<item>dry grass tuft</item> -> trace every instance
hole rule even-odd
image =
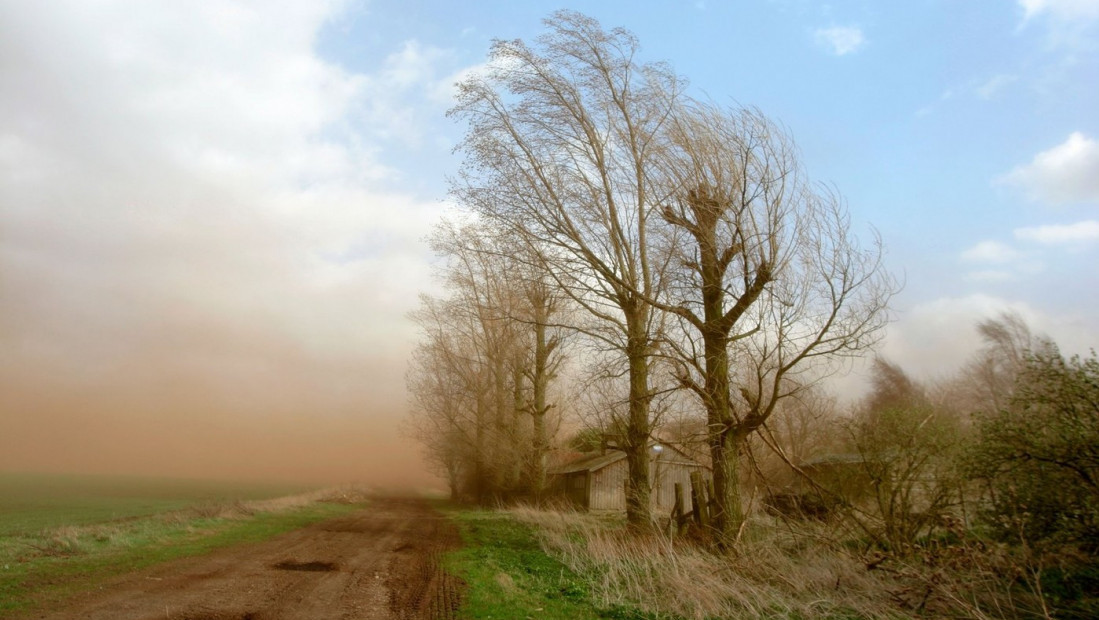
[[[697,619],[720,617],[756,618],[795,617],[895,617],[895,612],[880,602],[882,586],[854,556],[818,545],[784,539],[779,531],[744,542],[735,556],[719,556],[692,543],[655,532],[639,536],[609,525],[598,517],[572,512],[551,512],[522,508],[512,511],[518,519],[536,526],[546,547],[577,573],[594,577],[591,585],[596,602],[608,608],[617,605],[635,606],[649,613],[677,615]]]
[[[535,527],[546,550],[589,581],[594,601],[603,607],[628,606],[656,615],[691,618],[891,618],[941,616],[972,618],[1017,617],[1017,611],[1006,593],[1010,585],[990,562],[980,561],[950,566],[923,558],[866,558],[835,542],[837,534],[818,522],[799,523],[796,528],[762,515],[753,519],[734,555],[719,555],[686,539],[655,533],[638,535],[597,516],[569,511],[548,511],[522,507],[510,511],[518,519]]]

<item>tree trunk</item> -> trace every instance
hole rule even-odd
[[[528,407],[532,418],[532,447],[529,471],[531,490],[536,500],[541,501],[545,489],[546,477],[546,457],[549,447],[545,418],[551,406],[547,401],[549,385],[554,373],[551,357],[558,341],[549,334],[548,322],[554,310],[552,296],[543,282],[538,282],[528,291],[528,299],[533,315],[534,340],[533,365],[530,370],[531,390],[531,402]]]
[[[711,435],[711,453],[713,469],[714,498],[713,528],[718,548],[729,549],[735,544],[737,535],[744,520],[739,481],[739,457],[743,441],[730,430]]]
[[[458,468],[453,464],[448,464],[447,469],[447,473],[450,492],[450,501],[455,503],[459,501],[460,497],[460,480]]]
[[[727,347],[727,336],[719,333],[706,333],[704,337],[705,355],[705,384],[707,413],[713,474],[714,494],[713,526],[719,547],[726,548],[732,545],[743,518],[740,496],[738,469],[739,448],[733,434],[734,420],[730,395],[729,368],[729,357]]]
[[[629,407],[624,449],[627,459],[628,473],[626,499],[627,522],[634,527],[648,527],[651,520],[648,442],[650,433],[649,406],[651,396],[649,392],[649,372],[648,357],[650,344],[646,328],[647,312],[644,306],[639,303],[626,314],[627,338],[626,350],[629,367]]]
[[[734,416],[730,383],[729,336],[733,323],[726,317],[724,281],[726,268],[722,263],[718,246],[717,226],[724,206],[703,191],[691,195],[690,203],[696,224],[689,230],[697,240],[703,316],[700,328],[704,346],[704,401],[707,412],[709,440],[713,471],[713,514],[712,524],[719,548],[728,548],[733,544],[743,518],[740,496],[738,469],[739,443],[733,439],[736,420]]]
[[[473,481],[473,491],[476,502],[480,505],[484,506],[489,504],[488,491],[488,473],[486,465],[487,437],[486,409],[485,398],[482,392],[479,392],[476,399],[475,427],[475,447]]]
[[[546,435],[545,418],[548,408],[546,400],[549,377],[548,361],[550,352],[546,337],[546,328],[540,307],[536,309],[534,368],[532,384],[532,400],[533,446],[531,474],[532,490],[536,498],[540,500],[545,484],[545,457],[548,443]]]

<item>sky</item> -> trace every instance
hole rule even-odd
[[[877,231],[887,249],[886,264],[904,282],[881,353],[922,379],[942,378],[960,367],[977,347],[975,322],[1012,309],[1071,353],[1087,353],[1099,337],[1099,0],[917,0],[910,2],[702,1],[550,2],[123,0],[0,0],[0,471],[65,471],[430,485],[414,446],[399,430],[406,408],[404,372],[417,333],[407,317],[421,291],[433,290],[432,257],[422,238],[448,208],[445,178],[461,165],[453,150],[464,129],[446,117],[456,81],[483,63],[492,39],[534,39],[553,10],[571,8],[638,35],[644,61],[666,61],[690,81],[690,93],[722,104],[755,106],[786,127],[801,149],[806,172],[845,195],[855,229],[865,239]]]

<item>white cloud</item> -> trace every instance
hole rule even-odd
[[[1099,202],[1099,142],[1079,132],[1072,132],[1064,143],[1037,154],[1029,164],[1022,165],[997,178],[994,182],[1020,188],[1033,200],[1053,204],[1083,202]]]
[[[856,26],[835,26],[827,28],[819,28],[814,31],[814,38],[817,43],[836,55],[841,56],[858,51],[866,42],[862,30]]]
[[[376,378],[374,395],[403,405],[402,365],[413,331],[404,317],[421,289],[431,287],[426,250],[420,241],[443,206],[378,188],[394,171],[377,159],[379,140],[359,118],[365,102],[396,96],[370,87],[393,84],[401,92],[433,87],[441,51],[408,44],[372,73],[355,75],[315,54],[315,37],[341,7],[336,3],[205,2],[198,4],[85,1],[0,4],[0,57],[15,59],[0,75],[0,275],[5,290],[4,331],[11,345],[0,350],[0,368],[39,367],[73,378],[135,366],[139,372],[161,372],[202,358],[195,381],[221,385],[229,380],[217,367],[245,368],[258,383],[277,355],[289,356],[309,367],[299,375],[312,381],[301,401],[285,397],[281,406],[304,405],[320,391],[358,398],[362,390],[349,389],[365,362],[385,357],[388,376]],[[277,400],[287,376],[257,387],[242,378],[239,389],[256,403]],[[134,361],[158,346],[172,351],[151,364]]]
[[[455,54],[450,50],[423,44],[415,39],[403,42],[401,49],[386,57],[379,72],[364,77],[363,91],[370,94],[361,100],[360,118],[366,123],[372,137],[382,141],[391,141],[407,147],[417,148],[425,143],[425,135],[431,133],[432,120],[442,118],[445,111],[455,103],[455,83],[483,67],[482,63],[457,69]]]
[[[984,100],[989,100],[993,98],[1014,82],[1018,80],[1018,76],[1006,74],[999,74],[978,85],[974,90],[978,97]]]
[[[488,68],[488,63],[481,63],[474,65],[462,68],[436,81],[428,94],[432,100],[448,107],[448,108],[456,103],[457,91],[457,84],[478,74],[485,72]]]
[[[961,256],[963,260],[970,262],[1000,264],[1010,262],[1019,258],[1020,254],[1014,249],[1007,245],[1000,242],[989,240],[979,242],[974,246],[964,251]]]
[[[425,46],[415,40],[409,40],[403,43],[401,50],[390,55],[386,58],[382,74],[382,82],[387,85],[401,89],[407,89],[415,85],[428,83],[434,79],[440,61],[448,57],[450,53],[443,49],[432,46]]]
[[[1051,313],[1021,301],[983,294],[973,294],[961,297],[947,297],[916,304],[900,312],[898,320],[891,325],[881,351],[884,356],[919,378],[929,379],[946,377],[957,371],[979,349],[981,342],[975,327],[979,321],[995,317],[1006,311],[1017,312],[1036,333],[1047,334],[1067,353],[1082,353],[1099,343],[1099,326],[1093,317]]]
[[[1062,50],[1069,53],[1062,61],[1072,63],[1079,52],[1089,53],[1095,49],[1094,29],[1099,19],[1099,0],[1019,0],[1018,4],[1023,10],[1023,17],[1019,25],[1020,31],[1033,23],[1045,30],[1049,50]]]
[[[973,282],[986,283],[993,284],[1006,282],[1014,280],[1016,276],[1016,273],[1006,270],[989,269],[967,272],[966,279]]]
[[[1061,20],[1086,19],[1093,19],[1099,17],[1099,0],[1018,0],[1019,5],[1024,9],[1024,19],[1028,20],[1041,15],[1048,15]]]
[[[1039,255],[1033,252],[1024,252],[1000,241],[984,240],[960,253],[962,261],[973,265],[977,268],[965,273],[965,279],[972,282],[995,284],[1015,280],[1022,276],[1032,276],[1044,271],[1046,267]]]
[[[1099,241],[1099,221],[1093,220],[1086,220],[1066,225],[1047,225],[1035,227],[1018,228],[1013,232],[1017,239],[1036,242],[1051,245],[1076,244],[1090,243]]]

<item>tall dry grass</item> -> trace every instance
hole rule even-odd
[[[656,532],[638,535],[607,519],[583,513],[522,507],[510,510],[517,519],[535,527],[546,550],[588,580],[595,603],[608,608],[620,605],[639,609],[649,614],[696,619],[717,618],[888,618],[918,617],[1009,618],[1025,616],[1008,595],[1011,580],[986,555],[947,565],[925,556],[883,558],[863,555],[855,547],[835,542],[842,539],[829,525],[816,522],[785,523],[760,514],[753,519],[735,553],[718,555],[696,542]]]

